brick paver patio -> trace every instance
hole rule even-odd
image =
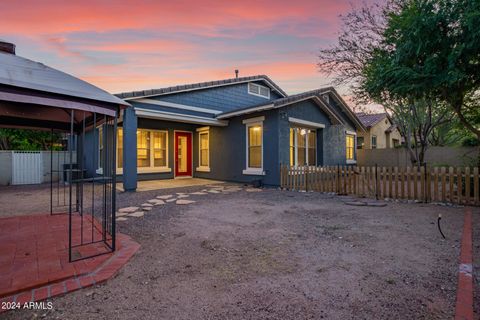
[[[6,300],[19,302],[36,301],[98,283],[106,280],[114,275],[138,249],[139,245],[127,236],[117,233],[117,251],[70,263],[68,261],[68,215],[30,215],[26,216],[10,217],[0,219],[0,301]],[[74,258],[105,252],[107,247],[101,242],[74,249]],[[81,224],[78,216],[73,216],[73,244],[79,244],[81,240]],[[84,227],[83,232],[84,240],[91,240],[91,229]],[[102,236],[97,228],[94,228],[94,240],[100,240]]]

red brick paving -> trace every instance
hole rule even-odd
[[[135,253],[140,245],[124,234],[117,234],[117,250],[113,253],[104,254],[99,256],[70,263],[68,261],[68,215],[32,215],[0,219],[0,301],[10,301],[21,302],[38,301],[103,282],[115,275],[118,271]],[[79,248],[75,251],[79,257],[105,252],[106,248],[103,243],[99,243]],[[74,216],[73,244],[80,244],[81,238],[80,220],[78,216]],[[91,228],[84,227],[83,232],[84,239],[88,241],[92,239]],[[100,240],[102,235],[94,228],[93,240]]]
[[[456,306],[456,311],[455,320],[474,320],[473,303],[473,280],[472,276],[473,270],[472,247],[472,213],[471,208],[466,207],[464,217],[464,225],[462,237],[458,282]]]

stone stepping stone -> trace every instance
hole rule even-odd
[[[152,200],[148,200],[148,202],[154,205],[162,205],[166,203],[162,200],[156,199],[150,199]]]
[[[160,195],[162,196],[157,196],[156,198],[164,200],[169,199],[173,197],[173,195]]]
[[[117,212],[116,215],[117,217],[121,217],[125,216],[129,214],[128,212]]]
[[[179,195],[184,195],[187,193],[181,192],[179,192],[175,194]]]
[[[222,193],[220,191],[216,190],[208,190],[209,193],[216,193],[214,194]]]
[[[119,222],[123,221],[127,221],[128,219],[124,217],[120,217],[115,219],[117,220],[115,221],[119,221]]]
[[[192,200],[188,200],[180,199],[181,200],[177,200],[176,203],[178,205],[186,205],[196,202]]]
[[[142,217],[144,216],[144,212],[138,211],[139,212],[134,212],[129,214],[128,216],[135,217]]]
[[[387,205],[387,203],[383,202],[367,202],[367,206],[372,207],[386,207]]]
[[[348,202],[344,202],[344,204],[352,206],[367,206],[367,203],[366,202],[354,201],[346,201]]]
[[[247,192],[262,192],[262,189],[256,188],[248,188],[244,190]]]
[[[132,213],[138,210],[139,208],[140,207],[135,207],[131,206],[133,207],[127,207],[119,209],[118,211],[122,213]]]
[[[177,199],[178,197],[178,199],[190,197],[188,196],[190,195],[184,194],[180,195],[178,195]]]
[[[143,207],[142,209],[145,211],[149,211],[152,210],[152,207]]]
[[[154,206],[150,203],[144,203],[140,206],[145,207],[152,207]]]
[[[166,202],[172,202],[178,200],[175,198],[171,199],[166,200]]]
[[[206,195],[209,193],[205,192],[195,192],[191,193],[191,195]]]

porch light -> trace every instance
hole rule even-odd
[[[301,129],[300,133],[301,135],[305,135],[306,134],[306,130],[305,129]]]

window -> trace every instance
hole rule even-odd
[[[400,144],[399,139],[392,139],[393,145],[394,148],[398,147]]]
[[[123,169],[123,130],[122,128],[118,128],[117,133],[117,168],[121,169],[122,167]]]
[[[142,129],[137,129],[137,167],[139,172],[157,172],[161,171],[168,172],[172,170],[168,168],[168,135],[167,131],[150,130]],[[118,142],[117,144],[120,148],[120,138],[121,136],[123,141],[123,132],[119,131]],[[119,164],[118,168],[123,168],[123,161],[121,167]]]
[[[151,166],[150,159],[150,132],[145,130],[138,130],[137,133],[137,167],[141,168],[144,167],[149,167]]]
[[[166,141],[166,132],[157,131],[153,131],[155,132],[152,132],[153,136],[153,151],[154,155],[153,159],[154,163],[154,167],[167,167],[167,159],[166,154],[167,156]]]
[[[103,126],[99,126],[98,129],[98,148],[99,146],[98,161],[97,172],[98,174],[102,174],[103,173],[104,155],[104,142],[103,144],[104,137],[103,130]]]
[[[295,166],[296,164],[296,149],[297,145],[296,142],[296,138],[295,134],[296,130],[295,128],[290,128],[290,166]]]
[[[262,168],[262,153],[261,155],[262,147],[262,125],[252,125],[248,127],[248,168]]]
[[[349,160],[352,161],[354,160],[354,146],[355,136],[350,134],[347,134],[346,137],[346,160],[349,161]]]
[[[248,93],[253,95],[260,96],[266,98],[270,98],[270,89],[267,87],[263,86],[253,83],[248,83]]]
[[[372,149],[376,149],[377,147],[377,136],[373,135],[371,138],[371,147]]]
[[[293,166],[316,165],[316,130],[304,128],[290,128],[290,165]]]
[[[199,128],[197,129],[199,136],[199,162],[198,160],[199,166],[195,169],[198,171],[210,172],[209,159],[209,127],[205,127],[203,128]]]
[[[307,165],[316,165],[316,131],[314,130],[308,130],[307,139]]]
[[[357,137],[357,149],[363,149],[364,145],[364,137]]]
[[[251,119],[243,120],[243,123],[246,124],[246,168],[243,172],[243,174],[264,175],[263,168],[263,123],[264,117],[258,117]]]

